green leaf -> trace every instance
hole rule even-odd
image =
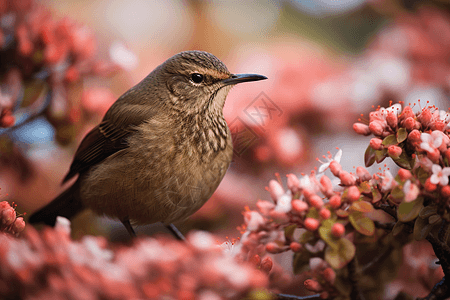
[[[310,252],[306,250],[303,246],[302,251],[294,254],[293,263],[293,270],[294,274],[299,274],[306,271],[310,269],[309,265],[309,261],[311,257],[312,256]]]
[[[345,238],[342,238],[337,241],[337,247],[335,248],[328,246],[325,251],[325,260],[329,263],[331,267],[335,269],[339,269],[343,267],[352,260],[355,254],[355,247],[352,242]]]
[[[396,136],[393,134],[391,135],[390,135],[384,138],[382,144],[383,145],[386,147],[388,147],[392,145],[396,145],[398,144]]]
[[[371,191],[372,186],[370,185],[368,181],[365,181],[360,183],[359,188],[360,192],[366,194],[370,193]]]
[[[388,155],[387,153],[387,149],[381,149],[383,150],[379,150],[375,151],[375,159],[377,163],[381,163]]]
[[[403,231],[405,224],[399,221],[394,225],[394,226],[392,230],[392,233],[394,237],[398,235]]]
[[[311,207],[308,212],[306,216],[308,218],[320,219],[319,211],[314,207]]]
[[[441,216],[436,214],[435,215],[431,215],[428,220],[429,224],[433,225],[440,221],[441,221]]]
[[[397,158],[396,159],[392,158],[393,160],[399,167],[409,170],[413,169],[415,162],[415,158],[413,158],[405,153],[404,148],[403,151],[401,155]]]
[[[426,206],[422,208],[422,209],[419,213],[419,217],[424,219],[429,217],[437,213],[437,206],[435,204],[431,204],[431,205]]]
[[[404,141],[405,140],[406,140],[408,134],[406,128],[400,128],[397,132],[397,142],[400,143]]]
[[[418,167],[415,172],[416,172],[416,176],[419,180],[422,185],[424,185],[426,181],[430,176],[430,174],[421,167]]]
[[[286,239],[292,239],[292,237],[296,228],[297,228],[297,225],[296,224],[292,224],[292,225],[285,227],[284,230]]]
[[[373,221],[362,213],[358,211],[351,211],[349,215],[349,220],[355,229],[356,230],[360,233],[364,235],[371,236],[374,234],[375,230],[375,226]]]
[[[362,212],[364,213],[373,211],[374,208],[373,208],[372,204],[366,201],[357,201],[353,203],[352,204],[349,209],[353,211],[357,211]]]
[[[406,223],[415,219],[419,214],[423,207],[423,203],[424,199],[420,195],[416,200],[409,202],[402,202],[399,206],[397,212],[397,216],[399,221]]]
[[[335,222],[328,219],[328,220],[323,221],[319,229],[319,234],[322,239],[323,240],[331,247],[336,248],[338,247],[337,242],[340,239],[335,238],[331,233],[331,229]]]
[[[415,240],[419,241],[425,239],[429,233],[432,229],[434,225],[430,224],[429,225],[428,219],[423,219],[419,217],[420,218],[416,218],[416,221],[415,221],[413,233]]]
[[[342,210],[343,209],[339,209],[335,211],[336,215],[341,218],[347,218],[349,214],[348,211]]]
[[[382,196],[380,192],[377,188],[373,187],[372,190],[372,198],[373,198],[372,202],[375,203],[381,200]]]
[[[366,150],[364,156],[364,160],[366,168],[367,167],[369,167],[374,164],[375,160],[375,150],[369,145]]]

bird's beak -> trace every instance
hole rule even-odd
[[[221,81],[224,85],[224,86],[237,84],[240,83],[246,82],[264,80],[268,78],[266,77],[261,75],[255,74],[238,74],[234,75],[234,74],[229,78],[225,79]]]

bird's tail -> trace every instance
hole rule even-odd
[[[72,186],[62,193],[51,202],[42,208],[38,211],[31,215],[28,222],[32,224],[37,223],[44,223],[50,226],[54,226],[56,221],[56,216],[62,216],[66,218],[70,219],[84,209],[83,205],[78,194],[79,192],[78,179]]]

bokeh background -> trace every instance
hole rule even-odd
[[[229,95],[223,112],[234,136],[235,152],[233,162],[218,190],[203,208],[178,226],[184,233],[192,229],[203,229],[216,233],[220,240],[238,238],[244,206],[253,207],[257,199],[268,199],[269,195],[264,188],[270,180],[280,176],[283,182],[287,173],[308,174],[329,150],[333,156],[337,147],[343,150],[342,166],[349,171],[364,163],[363,156],[369,140],[353,132],[352,124],[360,118],[368,120],[367,113],[377,106],[387,107],[392,102],[417,103],[417,108],[431,104],[447,111],[450,88],[450,6],[447,1],[394,0],[240,1],[210,0],[161,1],[131,0],[0,0],[0,29],[1,63],[0,108],[3,116],[13,116],[14,120],[3,118],[4,129],[0,129],[0,199],[17,202],[19,211],[31,213],[51,200],[66,187],[59,185],[67,171],[74,153],[83,136],[98,122],[115,99],[142,79],[157,66],[171,56],[181,51],[194,49],[208,51],[222,60],[232,73],[256,73],[268,76],[268,80],[236,86]],[[87,234],[103,234],[116,241],[125,241],[128,235],[120,223],[85,212],[72,222],[74,238]],[[137,229],[140,234],[154,232],[156,226],[144,226]],[[395,295],[398,290],[393,284],[390,294]],[[423,253],[429,253],[430,249],[422,246]],[[421,288],[425,291],[432,287],[425,285]]]

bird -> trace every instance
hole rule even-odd
[[[88,207],[96,214],[120,220],[132,237],[136,236],[133,226],[161,222],[173,231],[178,231],[172,223],[184,220],[198,210],[211,196],[223,178],[232,160],[233,148],[231,134],[223,114],[223,109],[227,95],[233,86],[240,83],[263,80],[268,78],[257,74],[231,74],[224,63],[208,52],[193,50],[176,54],[157,67],[141,81],[118,98],[106,112],[101,122],[90,131],[81,142],[75,154],[69,170],[62,182],[62,185],[79,175],[74,183],[47,205],[30,216],[29,224],[41,223],[54,226],[58,215],[70,219]]]

